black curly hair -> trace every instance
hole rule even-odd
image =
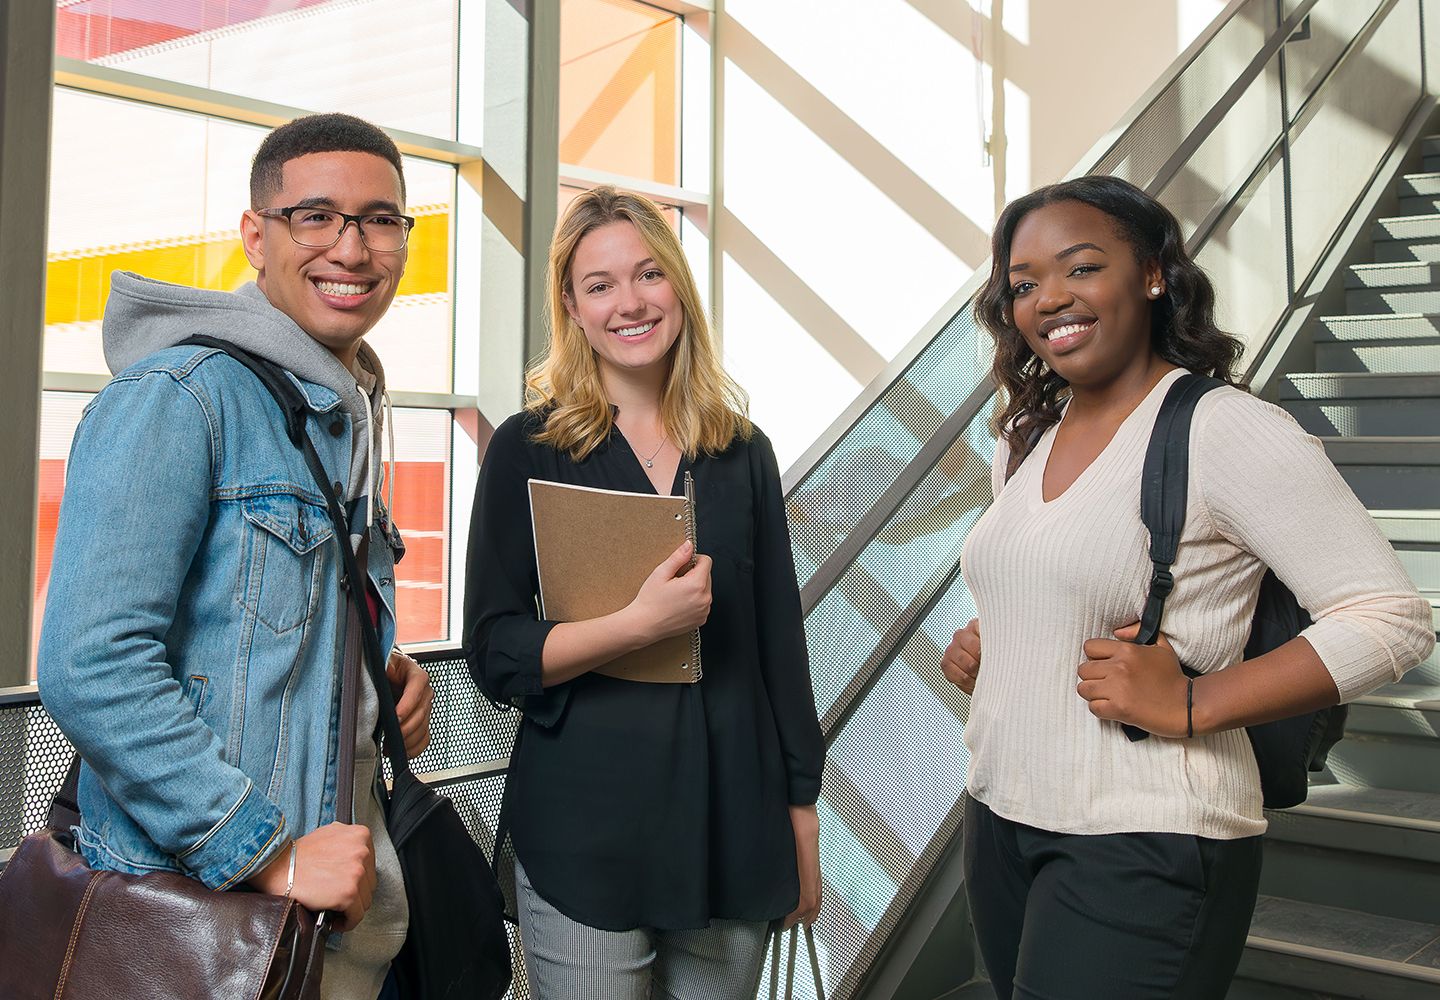
[[[996,341],[992,375],[1002,395],[994,417],[995,433],[1004,435],[1011,451],[1012,471],[1038,433],[1058,421],[1069,384],[1032,352],[1011,319],[1012,294],[1009,272],[1013,239],[1020,221],[1034,209],[1059,202],[1074,201],[1089,205],[1108,215],[1141,264],[1159,262],[1165,293],[1151,305],[1151,345],[1160,358],[1185,369],[1238,384],[1235,371],[1244,351],[1245,343],[1217,328],[1214,317],[1215,291],[1206,273],[1188,256],[1178,221],[1170,211],[1135,185],[1110,175],[1085,176],[1043,187],[1010,203],[1001,214],[992,236],[992,264],[988,279],[976,298],[975,317]]]
[[[344,113],[322,113],[298,118],[278,127],[268,134],[255,154],[250,175],[250,190],[253,209],[265,207],[265,201],[284,185],[283,167],[286,162],[307,154],[327,152],[361,152],[377,155],[392,163],[399,177],[401,198],[406,196],[402,156],[392,139],[380,128],[365,120]]]

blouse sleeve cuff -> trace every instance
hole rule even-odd
[[[814,777],[806,776],[802,777],[790,776],[788,783],[788,804],[794,806],[807,806],[814,805],[818,800],[821,788],[821,780],[818,776]]]
[[[485,668],[492,691],[501,699],[520,709],[531,721],[548,728],[557,722],[568,700],[569,683],[547,689],[543,686],[541,665],[544,646],[549,633],[559,622],[532,619],[517,615],[496,622],[489,640]]]

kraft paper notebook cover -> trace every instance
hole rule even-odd
[[[599,617],[627,607],[654,568],[671,555],[687,537],[694,541],[693,486],[686,473],[686,496],[666,496],[605,490],[532,479],[528,481],[540,589],[541,615],[548,620],[577,621]],[[701,678],[699,630],[666,639],[597,667],[594,672],[632,681],[659,683],[694,683]]]

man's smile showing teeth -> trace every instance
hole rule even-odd
[[[374,283],[347,283],[315,280],[314,283],[318,290],[325,294],[339,296],[350,296],[363,295],[373,288]]]
[[[622,338],[630,338],[640,336],[650,331],[655,326],[655,322],[651,321],[637,326],[623,328],[612,330],[613,333]]]

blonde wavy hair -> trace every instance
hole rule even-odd
[[[701,452],[719,454],[737,438],[748,440],[754,431],[748,413],[748,395],[722,368],[693,276],[678,240],[656,204],[644,197],[603,185],[576,197],[560,218],[549,250],[547,289],[550,335],[546,353],[526,371],[525,409],[546,419],[534,439],[568,453],[579,462],[609,437],[614,421],[595,353],[566,307],[566,296],[574,297],[570,271],[579,242],[594,229],[621,221],[633,223],[654,261],[671,285],[683,307],[683,325],[669,356],[670,364],[662,390],[661,415],[668,438],[692,461]]]

